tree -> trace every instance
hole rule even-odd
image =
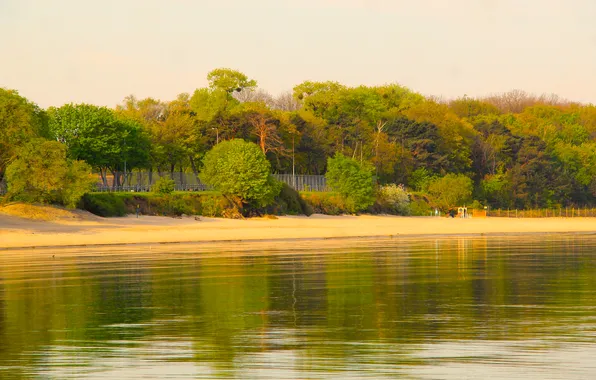
[[[250,126],[251,133],[257,137],[259,146],[264,154],[266,154],[271,151],[277,154],[283,154],[285,151],[283,141],[278,131],[278,127],[279,121],[276,117],[275,113],[268,108],[266,104],[262,103],[251,103],[244,103],[240,110],[243,119],[247,121]]]
[[[465,97],[454,100],[449,103],[449,107],[455,114],[461,118],[471,118],[480,115],[498,115],[501,113],[497,107],[490,103],[474,99],[469,98]]]
[[[115,177],[115,185],[121,185],[120,175],[116,175],[118,171],[122,171],[126,162],[127,170],[131,170],[135,167],[147,166],[149,147],[148,139],[143,132],[140,124],[131,119],[119,118],[108,108],[85,104],[68,104],[58,108],[52,108],[48,110],[50,128],[55,137],[66,145],[69,158],[83,160],[99,171],[105,184],[108,169]]]
[[[281,184],[271,176],[271,166],[262,151],[256,144],[239,139],[233,139],[219,144],[206,154],[203,160],[203,169],[200,175],[201,181],[219,191],[224,195],[231,197],[239,206],[250,205],[263,207],[272,203],[281,190]]]
[[[6,167],[17,153],[19,148],[28,141],[33,138],[40,137],[50,137],[47,128],[47,120],[44,112],[36,105],[30,102],[25,98],[20,96],[17,91],[0,88],[0,181],[2,180]]]
[[[242,90],[255,88],[257,84],[255,80],[248,79],[246,75],[238,71],[226,68],[218,68],[208,73],[207,78],[210,89],[220,89],[230,94],[234,92],[241,92]]]
[[[82,196],[91,189],[96,180],[91,174],[91,167],[82,161],[68,161],[66,155],[66,147],[58,142],[38,138],[32,140],[21,149],[17,157],[7,168],[6,174],[8,186],[9,198],[31,202],[58,203],[74,208]]]
[[[242,103],[234,97],[234,93],[250,93],[256,88],[257,84],[255,80],[250,80],[245,74],[231,69],[222,68],[211,71],[207,76],[209,87],[205,88],[196,89],[189,101],[189,105],[199,122],[203,123],[204,131],[211,132],[215,141],[219,135],[223,138],[233,138],[237,137],[230,127],[230,120],[234,115],[234,111]]]
[[[375,196],[374,192],[375,186],[373,173],[375,168],[366,161],[362,162],[349,158],[338,152],[333,158],[328,158],[327,171],[326,176],[327,184],[332,190],[337,192],[345,198],[354,212],[362,211],[373,205],[375,200]]]
[[[445,211],[454,207],[461,206],[466,202],[470,201],[473,189],[473,182],[469,177],[459,174],[448,174],[432,182],[429,187],[429,192],[433,197],[438,205]]]

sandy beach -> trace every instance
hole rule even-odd
[[[496,218],[478,219],[458,219],[425,217],[365,216],[334,216],[314,215],[310,217],[298,216],[287,216],[276,219],[258,218],[239,220],[189,217],[177,218],[151,216],[112,218],[102,218],[89,215],[69,220],[40,221],[0,214],[0,249],[14,248],[104,245],[120,245],[125,244],[235,242],[346,238],[388,238],[438,236],[469,236],[573,233],[596,234],[596,218],[557,218],[535,219]]]

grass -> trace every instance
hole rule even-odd
[[[75,211],[66,209],[62,207],[58,206],[38,204],[30,204],[17,202],[0,205],[0,214],[19,217],[32,220],[48,221],[81,219],[81,215]]]

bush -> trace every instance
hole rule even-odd
[[[484,207],[481,202],[477,201],[479,200],[474,200],[471,205],[468,206],[469,209],[476,210],[483,210],[484,208]]]
[[[160,177],[152,187],[151,190],[155,193],[166,195],[173,193],[175,189],[175,181],[171,179],[169,179],[165,177]]]
[[[112,193],[87,193],[82,198],[81,203],[81,208],[99,216],[108,217],[123,216],[127,214],[127,208],[122,197]]]
[[[423,199],[415,199],[417,200],[413,200],[410,204],[410,214],[414,216],[429,216],[431,213],[431,208],[428,202]]]
[[[91,189],[96,180],[92,177],[90,166],[82,161],[69,161],[66,157],[66,147],[60,143],[39,138],[32,140],[20,149],[17,159],[7,167],[6,174],[9,198],[28,202],[55,203],[61,204],[71,208],[75,207],[83,195]]]
[[[328,158],[328,167],[326,175],[328,186],[334,191],[338,193],[346,199],[346,203],[350,212],[355,212],[362,211],[373,205],[375,201],[374,188],[373,166],[367,162],[362,163],[338,153],[332,158]]]
[[[442,210],[445,211],[451,208],[461,206],[471,199],[473,188],[473,183],[471,179],[464,175],[460,174],[447,174],[447,175],[432,182],[429,188],[429,192],[435,201]]]
[[[240,206],[249,204],[254,207],[264,207],[273,203],[274,199],[280,192],[282,185],[270,175],[271,165],[259,147],[252,143],[239,139],[230,140],[217,145],[205,155],[203,162],[204,168],[200,175],[201,180],[206,184],[221,192],[224,196],[228,196],[238,201]]]
[[[139,212],[144,215],[168,215],[172,216],[187,215],[202,215],[208,217],[215,217],[238,218],[243,216],[237,206],[231,201],[218,192],[175,192],[169,195],[163,195],[156,193],[88,193],[83,198],[80,207],[97,215],[106,217],[115,216],[122,216],[128,213],[134,214],[139,206]],[[253,212],[283,215],[288,214],[302,214],[311,215],[313,211],[309,204],[294,190],[286,185],[276,199],[275,204],[266,208],[254,209]],[[327,205],[323,209],[329,209],[336,214],[340,213],[337,207]],[[340,203],[344,204],[341,208],[341,212],[345,212],[345,203],[336,193],[333,198],[339,199]]]
[[[410,198],[403,185],[390,184],[380,187],[378,194],[378,203],[385,209],[392,213],[395,213],[399,215],[410,215]]]
[[[282,183],[282,188],[279,195],[275,198],[275,202],[265,210],[267,214],[284,215],[305,215],[309,216],[314,212],[306,201],[302,198],[298,192],[286,183]]]
[[[324,192],[305,192],[300,193],[310,209],[309,211],[313,213],[332,215],[340,215],[342,214],[351,213],[354,207],[347,199],[338,193]]]
[[[94,214],[106,217],[121,216],[135,213],[138,205],[140,214],[147,215],[179,216],[184,215],[201,215],[209,217],[236,217],[240,215],[238,210],[234,204],[220,194],[214,192],[184,193],[180,192],[165,196],[154,193],[89,193],[84,196],[80,207]]]

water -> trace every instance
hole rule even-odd
[[[99,379],[296,378],[521,379],[595,379],[596,371],[596,236],[522,238],[457,239],[298,243],[286,244],[285,250],[259,246],[246,253],[233,246],[222,249],[188,245],[65,250],[0,251],[0,379]]]

